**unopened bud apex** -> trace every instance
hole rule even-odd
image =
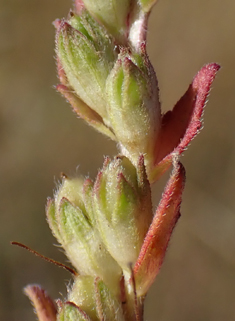
[[[73,320],[80,321],[91,321],[91,320],[87,314],[79,307],[74,304],[71,302],[66,302],[59,313],[57,319],[57,321],[75,321]]]
[[[112,0],[108,1],[100,0],[83,0],[84,4],[91,14],[95,16],[97,20],[98,20],[106,27],[108,31],[114,35],[119,39],[126,35],[128,28],[128,19],[130,14],[131,8],[133,5],[132,0]]]
[[[98,277],[94,278],[89,276],[78,276],[75,280],[74,284],[72,288],[69,293],[68,300],[72,302],[78,306],[93,320],[97,320],[101,321],[103,320],[124,321],[123,311],[121,306],[120,297],[115,295],[112,291],[112,288],[107,287],[107,285]]]

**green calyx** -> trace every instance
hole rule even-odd
[[[123,321],[124,319],[123,312],[119,296],[114,295],[110,289],[100,278],[96,278],[88,276],[77,276],[75,281],[69,293],[68,300],[72,302],[88,315],[91,319],[93,321],[111,320],[116,321]]]
[[[112,68],[116,58],[116,54],[114,48],[113,39],[107,34],[106,30],[93,19],[86,10],[83,10],[81,15],[79,16],[72,15],[68,21],[61,21],[57,33],[57,55],[66,75],[69,85],[75,92],[77,96],[81,99],[91,108],[100,115],[106,124],[108,123],[106,108],[106,100],[104,96],[106,79]]]
[[[132,160],[136,164],[140,154],[145,154],[147,164],[153,157],[154,149],[156,138],[159,128],[159,123],[160,115],[158,103],[158,92],[152,88],[155,86],[155,75],[152,74],[152,66],[148,64],[147,57],[138,55],[131,55],[124,50],[119,54],[118,59],[107,80],[106,85],[106,90],[108,102],[108,112],[111,126],[118,140],[123,154]]]
[[[70,302],[66,302],[63,307],[59,313],[57,317],[57,321],[92,321],[88,315],[77,306],[74,304]]]
[[[64,178],[63,182],[55,197],[55,201],[49,200],[47,208],[47,216],[49,224],[55,236],[64,249],[68,258],[80,274],[84,275],[99,276],[113,289],[114,293],[119,293],[119,288],[118,283],[122,273],[119,266],[108,252],[105,246],[98,230],[96,227],[91,206],[91,200],[90,196],[92,184],[87,179],[83,185],[80,179],[70,179]]]
[[[98,227],[104,243],[110,253],[119,264],[123,270],[130,270],[130,266],[134,264],[138,256],[142,243],[152,219],[152,207],[150,193],[150,187],[147,178],[145,174],[145,170],[142,157],[137,171],[130,161],[125,157],[116,157],[113,162],[107,159],[102,170],[98,175],[94,187],[93,206],[97,217]]]
[[[59,73],[62,84],[56,87],[71,104],[76,112],[93,127],[118,142],[122,154],[126,156],[136,165],[140,154],[144,154],[147,171],[153,166],[156,140],[159,131],[161,115],[159,103],[157,82],[155,73],[146,53],[146,46],[144,42],[140,44],[138,48],[122,46],[107,31],[104,26],[94,19],[86,9],[82,9],[78,16],[71,12],[69,20],[57,23],[57,51],[59,63]]]
[[[112,0],[108,1],[98,0],[83,0],[84,4],[91,14],[106,27],[108,31],[121,41],[124,39],[126,34],[128,30],[128,20],[131,9],[131,6],[133,6],[133,0]]]

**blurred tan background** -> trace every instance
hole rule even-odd
[[[146,321],[235,321],[235,114],[235,0],[160,0],[152,14],[149,31],[149,52],[158,76],[163,110],[171,108],[184,92],[195,74],[204,63],[219,62],[223,67],[213,85],[213,89],[204,116],[204,129],[191,145],[182,160],[187,170],[187,181],[182,209],[182,216],[175,231],[163,268],[149,294],[146,305]],[[71,0],[0,0],[0,183],[1,192],[0,210],[0,320],[17,321],[35,320],[32,308],[21,290],[27,283],[38,283],[47,289],[53,298],[63,297],[70,279],[69,274],[21,249],[9,245],[10,240],[17,240],[47,256],[66,263],[66,257],[53,245],[54,241],[46,222],[44,211],[47,196],[51,196],[62,171],[68,174],[80,173],[94,178],[98,168],[102,165],[103,155],[114,155],[116,151],[115,145],[87,126],[72,113],[69,106],[52,87],[57,83],[54,59],[54,30],[51,23],[54,19],[65,16],[71,6]]]

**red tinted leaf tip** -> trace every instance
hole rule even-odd
[[[160,270],[173,229],[180,215],[180,207],[185,179],[185,171],[183,165],[180,163],[175,163],[173,170],[159,204],[151,225],[145,239],[138,258],[134,268],[134,273],[136,281],[136,288],[139,297],[145,295]]]
[[[172,111],[168,111],[162,118],[161,125],[161,129],[156,143],[155,156],[155,167],[150,177],[150,181],[156,181],[160,175],[161,175],[168,169],[171,164],[174,152],[181,154],[196,135],[202,127],[202,115],[210,90],[213,81],[220,67],[217,63],[213,63],[204,66],[198,73],[193,80],[187,91],[177,103]]]
[[[55,304],[51,298],[48,295],[45,290],[43,290],[40,286],[36,285],[28,285],[28,286],[24,288],[24,293],[28,296],[32,303],[35,308],[35,311],[38,317],[38,321],[56,321],[56,317],[57,311]]]

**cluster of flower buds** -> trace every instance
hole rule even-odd
[[[157,78],[146,52],[146,42],[147,22],[151,9],[157,0],[75,0],[75,10],[70,12],[68,18],[56,21],[56,46],[58,73],[60,82],[56,89],[64,95],[78,115],[97,130],[117,142],[120,154],[112,160],[107,157],[94,182],[89,179],[63,177],[62,182],[53,199],[49,199],[47,205],[47,219],[53,234],[64,249],[68,258],[76,270],[73,286],[68,290],[68,296],[65,302],[58,301],[57,308],[43,290],[36,286],[28,286],[25,291],[34,304],[40,321],[99,321],[103,320],[132,321],[142,321],[143,301],[161,266],[172,231],[180,215],[180,206],[185,177],[184,167],[179,163],[179,157],[200,129],[202,112],[213,80],[219,68],[218,64],[210,64],[203,67],[196,76],[184,95],[170,112],[162,115],[159,100]],[[155,213],[152,208],[151,193],[151,186],[171,165],[173,169]]]

